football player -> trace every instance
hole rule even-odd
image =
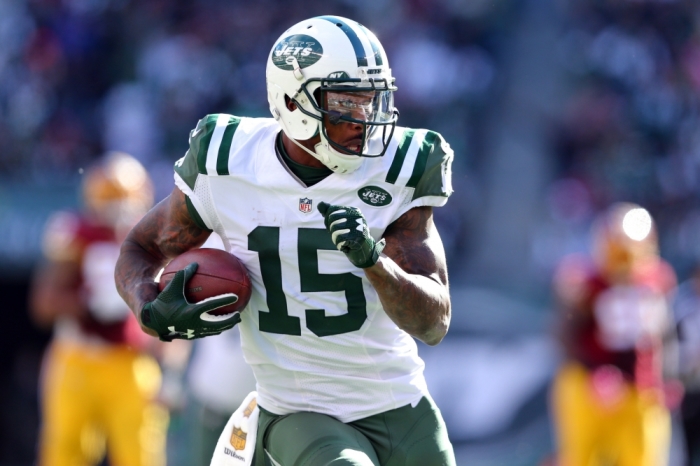
[[[200,337],[225,331],[240,322],[243,351],[257,379],[258,427],[254,464],[359,465],[455,465],[455,459],[441,414],[428,392],[414,337],[430,345],[438,344],[448,331],[451,309],[444,249],[433,221],[432,208],[444,205],[452,191],[450,182],[453,151],[435,131],[399,127],[392,97],[396,89],[386,53],[374,34],[357,22],[336,16],[320,16],[303,21],[286,30],[273,45],[267,64],[267,90],[272,118],[248,118],[219,113],[202,118],[190,134],[188,152],[175,165],[175,189],[132,230],[123,244],[115,275],[120,293],[136,312],[144,331],[164,339]],[[235,297],[213,298],[200,303],[187,303],[182,286],[197,269],[195,263],[183,269],[159,296],[153,277],[167,260],[203,243],[213,231],[222,238],[226,249],[246,263],[255,290],[246,311],[226,318],[207,313],[232,301]]]
[[[636,204],[620,203],[612,206],[598,217],[592,229],[593,251],[592,258],[570,257],[564,260],[555,274],[554,290],[560,307],[561,341],[565,351],[565,359],[555,378],[552,394],[553,415],[558,441],[559,465],[564,466],[587,466],[595,464],[614,464],[622,466],[657,466],[667,464],[670,445],[670,417],[667,405],[677,404],[679,393],[672,379],[665,380],[664,359],[673,355],[664,349],[671,347],[673,331],[669,294],[676,284],[675,272],[659,255],[655,227],[649,212]]]
[[[41,391],[42,422],[38,465],[43,466],[63,466],[99,464],[108,446],[110,465],[159,466],[164,464],[164,443],[168,414],[153,401],[160,385],[160,370],[156,362],[145,350],[148,340],[143,335],[135,318],[117,292],[113,277],[121,240],[131,227],[153,204],[151,182],[144,167],[130,155],[115,152],[109,154],[85,171],[82,186],[83,209],[81,213],[65,211],[55,213],[46,224],[43,245],[44,259],[34,274],[31,291],[31,308],[34,321],[43,326],[53,326],[53,337],[45,355]]]
[[[679,362],[679,375],[684,385],[685,391],[679,413],[681,418],[686,450],[686,465],[695,465],[700,464],[700,264],[696,263],[689,278],[679,285],[674,295],[673,305],[676,324],[678,330]]]

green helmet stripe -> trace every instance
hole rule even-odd
[[[414,129],[409,129],[403,132],[402,140],[399,145],[386,178],[385,181],[392,184],[395,184],[401,171],[407,153],[415,133]]]
[[[428,131],[423,140],[413,169],[412,174],[405,186],[415,188],[424,173],[429,154],[434,150],[434,143],[438,133],[432,131]]]
[[[234,134],[241,120],[240,118],[232,116],[229,120],[228,124],[224,132],[217,156],[216,169],[218,175],[229,175],[229,170],[228,166],[231,146]]]
[[[346,34],[351,43],[356,55],[358,68],[360,66],[368,66],[368,62],[364,47],[355,31],[344,21],[338,17],[334,16],[320,16],[319,18],[333,23],[339,26],[342,31]]]
[[[368,31],[366,27],[360,24],[359,25],[360,29],[365,33],[374,53],[375,66],[383,66],[383,59],[381,53],[381,49],[374,35]]]

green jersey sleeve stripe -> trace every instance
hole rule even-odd
[[[434,150],[434,143],[438,133],[432,131],[428,131],[424,138],[420,147],[413,171],[406,185],[408,187],[415,188],[423,175],[429,155]]]
[[[206,155],[206,172],[210,175],[217,175],[217,161],[224,134],[229,124],[232,115],[222,114],[217,114],[216,119],[215,126],[212,132],[211,140]]]
[[[218,175],[229,175],[229,161],[231,145],[232,143],[234,134],[241,120],[239,117],[230,117],[222,138],[220,147],[218,153],[216,165],[216,171]]]
[[[206,160],[209,147],[217,120],[217,115],[210,115],[200,122],[201,128],[199,124],[195,130],[195,134],[203,130],[203,133],[199,139],[197,151],[197,164],[199,172],[206,175]]]
[[[412,200],[423,198],[432,198],[436,199],[443,198],[448,198],[453,192],[451,180],[451,166],[454,155],[450,146],[442,137],[439,133],[429,132],[426,139],[430,136],[432,141],[429,148],[425,152],[424,165],[421,176],[416,179],[415,189]]]
[[[190,150],[188,150],[185,155],[175,163],[174,168],[175,172],[180,176],[190,189],[194,190],[197,177],[199,174],[196,157],[192,155]]]
[[[404,132],[402,138],[385,180],[387,183],[395,184],[399,175],[415,132],[413,129],[409,129]]]

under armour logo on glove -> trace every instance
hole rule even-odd
[[[386,244],[384,238],[376,242],[371,235],[366,220],[359,209],[354,207],[335,205],[330,205],[324,202],[319,202],[318,209],[324,218],[325,225],[331,234],[333,242],[338,249],[346,255],[353,265],[360,268],[366,268],[376,264],[380,255]]]
[[[203,319],[201,315],[214,310],[234,303],[239,299],[235,294],[229,293],[205,299],[197,303],[189,303],[185,296],[185,285],[198,269],[198,263],[191,263],[182,270],[178,271],[170,282],[156,298],[155,300],[145,304],[141,311],[141,321],[147,327],[155,330],[162,341],[171,341],[175,339],[195,339],[218,334],[233,327],[241,321],[240,313],[235,313],[223,320],[212,321]]]

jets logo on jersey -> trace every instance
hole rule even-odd
[[[272,53],[272,61],[278,68],[289,71],[294,69],[293,65],[286,60],[291,57],[295,57],[301,69],[305,68],[314,64],[323,56],[323,49],[321,45],[317,40],[310,36],[302,34],[298,34],[286,38],[277,43]]]
[[[299,210],[304,213],[308,213],[312,212],[312,205],[313,201],[311,199],[307,198],[300,198],[299,201]]]
[[[392,196],[385,190],[379,187],[375,186],[365,186],[358,191],[358,195],[361,200],[365,203],[372,206],[382,207],[388,205],[392,202]]]

